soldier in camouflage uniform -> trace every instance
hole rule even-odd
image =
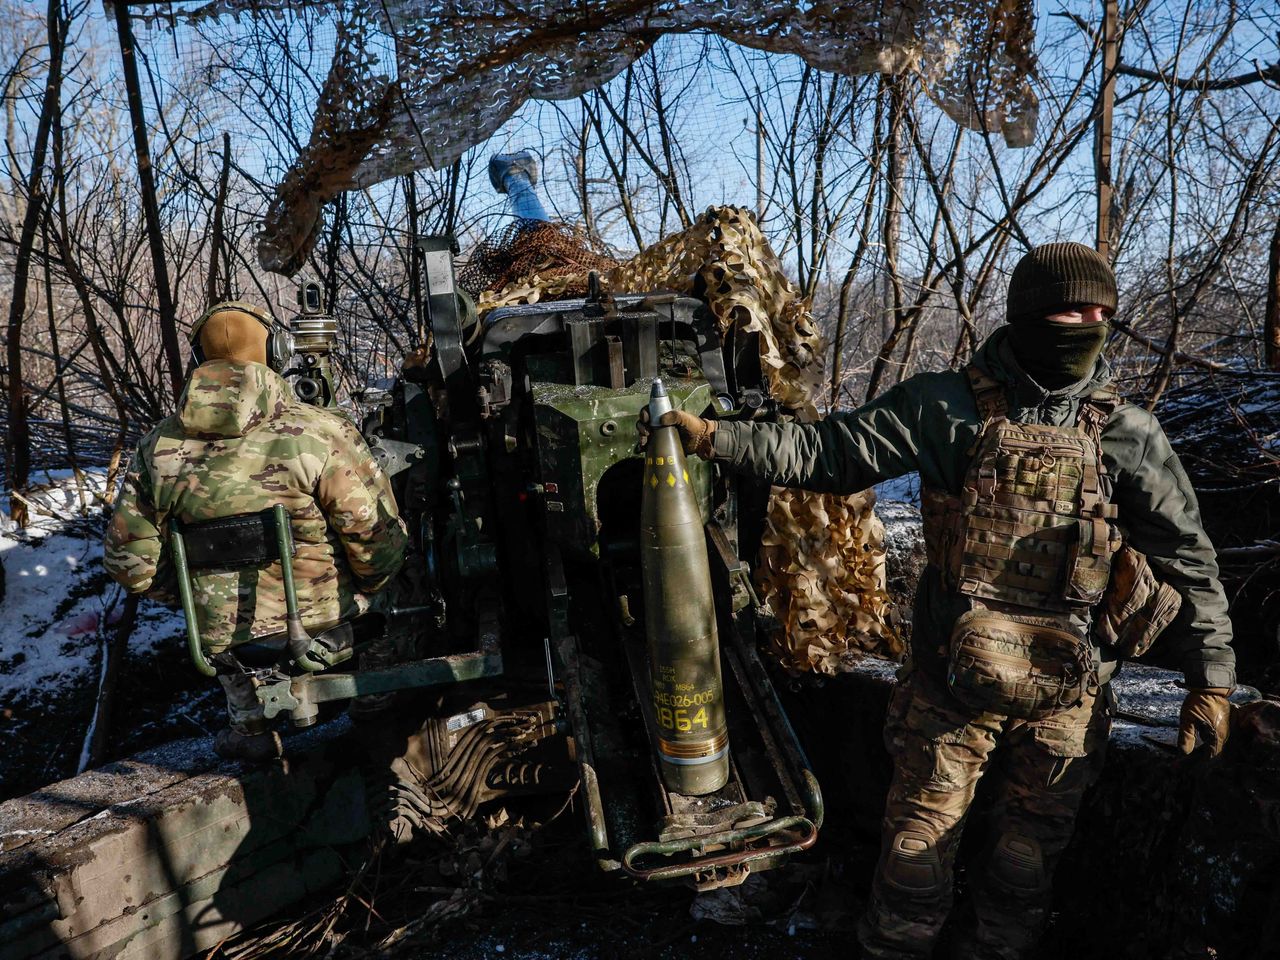
[[[957,932],[959,957],[1007,960],[1032,956],[1047,915],[1054,867],[1070,836],[1083,793],[1099,773],[1109,729],[1106,686],[1124,654],[1133,619],[1108,633],[1110,610],[1128,608],[1132,566],[1116,558],[1145,554],[1153,599],[1137,622],[1147,639],[1168,622],[1158,648],[1181,665],[1187,685],[1178,741],[1187,753],[1199,737],[1215,755],[1225,742],[1235,673],[1227,606],[1190,482],[1154,415],[1115,396],[1102,350],[1117,299],[1114,275],[1105,259],[1086,246],[1062,242],[1027,253],[1010,278],[1007,320],[980,348],[968,370],[914,376],[859,409],[812,424],[715,423],[677,410],[662,420],[680,428],[687,449],[779,485],[846,494],[913,471],[920,474],[929,563],[918,587],[911,652],[892,699],[884,737],[896,764],[884,816],[882,852],[860,933],[864,957],[928,958],[951,906],[953,865],[965,819],[981,776],[995,778],[988,851],[973,876],[971,901]]]
[[[388,482],[356,428],[341,415],[298,402],[279,372],[289,360],[282,329],[250,304],[215,304],[193,331],[193,349],[198,359],[175,414],[162,421],[139,442],[106,535],[104,563],[109,574],[128,590],[174,603],[174,582],[166,545],[166,524],[172,517],[184,524],[265,510],[282,503],[290,515],[296,553],[293,564],[299,611],[311,636],[362,615],[402,563],[407,536]],[[278,563],[264,569],[208,571],[195,575],[193,584],[200,635],[227,694],[231,724],[215,741],[219,754],[260,760],[280,753],[280,741],[264,720],[251,677],[226,654],[240,644],[285,632],[285,597]]]

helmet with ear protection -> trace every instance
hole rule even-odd
[[[267,330],[266,355],[267,365],[276,373],[283,373],[295,351],[294,337],[290,329],[277,321],[264,309],[254,304],[243,301],[231,300],[212,304],[191,328],[190,341],[193,356],[197,364],[202,364],[207,360],[200,342],[200,334],[207,321],[220,312],[235,311],[246,313],[258,321]]]

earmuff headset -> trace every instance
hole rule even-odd
[[[200,333],[206,322],[218,313],[229,310],[237,310],[248,314],[260,322],[268,332],[266,351],[267,365],[276,373],[283,373],[295,351],[294,337],[291,331],[259,306],[242,301],[231,300],[213,304],[196,322],[191,330],[190,339],[193,357],[198,365],[207,361],[200,341]]]

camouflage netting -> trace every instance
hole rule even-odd
[[[1038,103],[1029,83],[1035,71],[1033,0],[939,0],[926,4],[897,0],[850,0],[839,5],[802,0],[692,0],[213,0],[181,11],[159,2],[135,15],[165,25],[244,14],[279,17],[301,6],[332,10],[342,23],[337,49],[314,120],[310,141],[279,185],[260,240],[259,257],[265,268],[291,274],[303,261],[315,237],[319,207],[339,191],[368,185],[424,167],[443,168],[492,135],[528,99],[572,99],[607,82],[637,60],[664,34],[710,32],[745,46],[799,57],[815,68],[841,74],[916,72],[933,100],[957,121],[976,129],[1000,131],[1011,146],[1026,146],[1033,138]],[[394,40],[396,67],[377,61],[375,33]]]
[[[885,587],[885,529],[873,511],[876,496],[872,490],[844,497],[792,489],[774,488],[755,574],[758,595],[768,602],[781,627],[771,639],[771,649],[781,664],[791,670],[835,674],[848,664],[851,653],[870,652],[900,660],[905,649],[896,628],[897,610]]]
[[[903,648],[894,626],[894,607],[885,589],[884,528],[873,512],[873,491],[843,497],[775,487],[756,571],[757,590],[782,626],[770,644],[779,661],[790,670],[836,673],[847,655],[862,650],[899,658]],[[702,298],[719,322],[722,334],[731,328],[759,334],[761,366],[773,397],[805,421],[818,417],[813,402],[822,378],[822,344],[805,301],[788,278],[750,211],[733,207],[711,207],[689,228],[669,237],[601,275],[604,287],[615,292],[666,289]],[[480,313],[501,306],[565,298],[585,289],[588,264],[575,276],[570,266],[600,255],[585,245],[577,255],[565,248],[565,228],[543,234],[554,240],[550,254],[533,249],[540,234],[533,231],[513,231],[510,250],[487,246],[484,263],[526,263],[534,266],[529,276],[505,275],[506,286],[479,294]]]
[[[612,290],[673,289],[705,300],[718,321],[722,338],[729,329],[760,334],[760,360],[772,397],[807,421],[818,418],[812,402],[819,388],[822,374],[821,339],[810,315],[809,306],[782,271],[781,265],[750,211],[729,206],[710,208],[688,229],[667,237],[608,274],[607,285]]]
[[[553,221],[516,220],[496,235],[486,238],[471,252],[457,279],[458,284],[475,298],[479,313],[507,303],[524,303],[584,296],[587,291],[587,276],[592,270],[603,275],[618,265],[605,246],[580,227]]]

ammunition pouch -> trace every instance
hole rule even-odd
[[[1098,692],[1097,671],[1089,642],[1062,617],[1014,614],[978,606],[957,618],[949,643],[948,685],[955,698],[975,710],[1031,720],[1043,719],[1083,702],[1085,697]]]
[[[1095,619],[1094,636],[1101,643],[1110,644],[1121,657],[1137,657],[1146,652],[1179,612],[1182,601],[1181,593],[1158,580],[1144,554],[1125,544],[1120,548],[1112,562],[1111,577]]]

